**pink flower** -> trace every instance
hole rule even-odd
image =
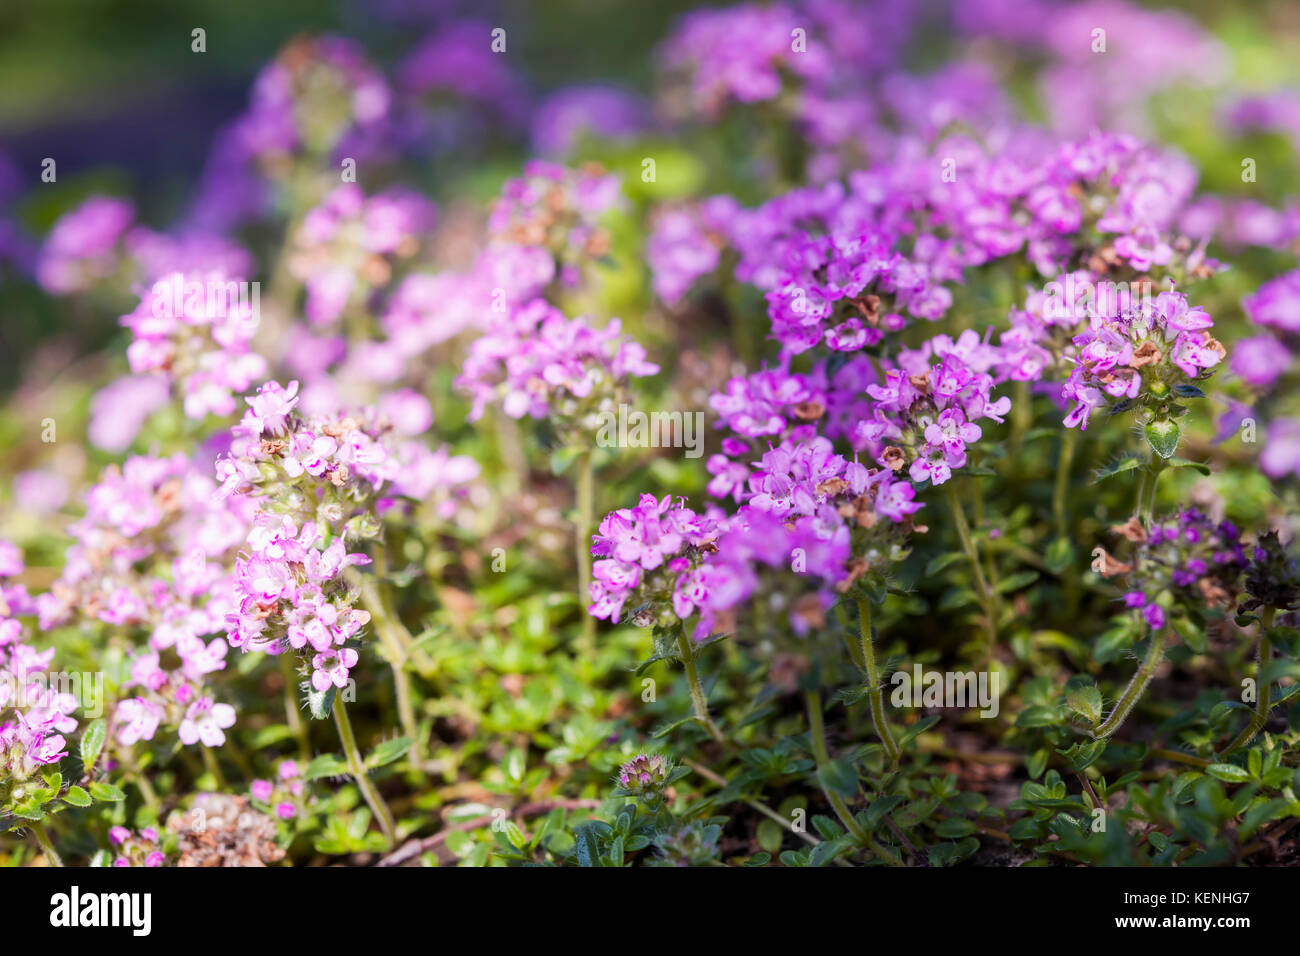
[[[140,697],[125,699],[119,703],[116,713],[118,723],[117,740],[124,746],[131,746],[142,740],[152,740],[164,716],[163,708],[157,704]]]
[[[181,723],[179,730],[180,741],[188,746],[200,741],[207,747],[220,747],[226,740],[224,730],[234,725],[236,718],[234,708],[226,703],[214,703],[211,697],[203,697],[190,704]]]
[[[313,687],[319,692],[325,692],[331,685],[340,689],[347,686],[350,669],[356,665],[358,658],[357,652],[350,648],[343,648],[327,653],[317,653],[312,660],[313,671],[312,678]]]

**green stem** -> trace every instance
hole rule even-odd
[[[436,665],[423,649],[415,645],[415,640],[393,606],[384,583],[388,574],[387,558],[383,548],[379,546],[374,553],[375,580],[368,582],[365,575],[358,576],[362,583],[363,597],[365,597],[367,582],[370,586],[369,597],[365,599],[373,615],[377,607],[382,613],[390,640],[400,649],[404,659],[409,661],[424,678],[432,680],[436,675]],[[435,581],[435,588],[441,597],[441,589]]]
[[[200,750],[205,769],[214,777],[216,789],[221,790],[225,789],[225,781],[219,764],[212,750],[206,746],[201,746]]]
[[[53,867],[63,867],[64,863],[52,843],[42,821],[32,821],[30,825],[36,839],[45,854],[48,864]]]
[[[870,709],[876,732],[882,743],[892,766],[898,763],[900,752],[897,744],[887,723],[881,677],[873,646],[874,631],[870,601],[865,597],[859,597],[857,601],[860,621],[860,652],[862,657],[869,690]]]
[[[343,701],[336,697],[333,708],[337,728],[352,775],[384,834],[391,844],[396,844],[396,829],[391,812],[369,777],[357,744]]]
[[[878,857],[891,866],[900,867],[907,866],[899,856],[886,848],[877,841],[873,836],[868,837],[868,845],[871,850]]]
[[[1271,684],[1260,679],[1254,716],[1242,731],[1223,752],[1222,756],[1225,756],[1248,742],[1264,727],[1271,709]],[[1272,627],[1276,609],[1270,607],[1264,610],[1260,623],[1260,637],[1258,647],[1257,679],[1272,658],[1271,642],[1267,636],[1268,630]]]
[[[988,650],[990,654],[997,637],[997,626],[995,604],[960,500],[953,482],[949,481],[946,485],[946,492],[950,508],[961,545],[974,574],[980,603],[985,615],[988,635]]]
[[[739,798],[750,807],[796,835],[809,844],[815,846],[822,842],[819,838],[810,834],[805,831],[796,829],[792,820],[779,814],[766,804],[752,797]],[[724,790],[728,785],[726,779],[694,761],[685,758],[681,763]]]
[[[1093,739],[1103,739],[1112,735],[1121,725],[1141,697],[1154,675],[1163,657],[1167,637],[1165,629],[1162,628],[1151,633],[1150,644],[1146,657],[1109,715],[1092,733]]]
[[[582,452],[577,462],[578,471],[576,493],[575,555],[579,572],[578,593],[578,606],[582,620],[579,651],[584,662],[594,661],[596,651],[595,634],[595,618],[586,611],[591,600],[590,587],[592,576],[591,531],[594,518],[594,470],[591,450]]]
[[[129,748],[123,748],[119,753],[119,758],[130,773],[131,778],[139,790],[147,806],[156,811],[160,806],[160,802],[156,792],[147,776],[141,772]]]
[[[815,690],[807,690],[805,695],[810,731],[810,735],[821,789],[842,823],[861,845],[868,845],[871,838],[855,819],[842,797],[827,786],[823,778],[823,771],[830,766],[831,760],[826,742],[822,715],[823,711],[820,693]]]
[[[1077,438],[1077,434],[1073,428],[1067,428],[1062,434],[1054,487],[1053,508],[1058,538],[1066,538],[1069,530],[1067,518],[1066,499],[1070,474]]]
[[[1012,461],[1017,456],[1023,445],[1024,436],[1032,424],[1032,395],[1028,382],[1021,381],[1014,384],[1015,395],[1012,406],[1012,420],[1011,447]]]
[[[361,575],[361,584],[363,602],[372,615],[376,631],[385,649],[393,676],[399,719],[405,736],[411,738],[410,760],[417,765],[423,762],[423,744],[414,707],[409,675],[406,670],[407,652],[400,635],[395,632],[394,621],[395,616],[382,594],[381,586],[368,575]]]
[[[1142,470],[1142,476],[1139,482],[1138,491],[1137,513],[1144,525],[1150,526],[1156,502],[1156,494],[1159,477],[1167,466],[1166,460],[1152,451],[1150,460]]]
[[[679,653],[683,663],[692,699],[694,713],[710,735],[719,743],[725,743],[725,739],[721,732],[709,715],[707,701],[695,664],[695,650],[684,628],[679,631],[677,640]]]
[[[301,715],[297,699],[298,677],[294,665],[294,656],[287,651],[280,656],[279,664],[284,682],[283,701],[287,724],[297,742],[300,759],[305,762],[309,762],[311,758],[311,749],[309,736],[306,724]]]

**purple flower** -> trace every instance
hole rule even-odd
[[[42,286],[51,293],[60,294],[82,291],[110,276],[121,265],[117,256],[118,244],[135,218],[134,206],[128,201],[102,196],[93,196],[57,221],[42,249],[37,267],[37,276]]]
[[[569,153],[584,135],[598,136],[606,140],[626,139],[646,126],[645,106],[637,98],[615,87],[593,85],[567,87],[549,95],[537,108],[532,125],[533,148],[541,155],[562,156]]]
[[[1285,346],[1270,335],[1261,335],[1237,341],[1234,348],[1231,363],[1231,369],[1253,387],[1266,389],[1274,385],[1291,364],[1292,356]]]
[[[1300,477],[1300,419],[1290,418],[1282,418],[1270,422],[1259,458],[1260,467],[1269,477],[1280,478],[1289,475]]]
[[[1246,297],[1242,303],[1247,315],[1254,323],[1289,333],[1300,333],[1300,269],[1278,277],[1264,284],[1253,294]]]

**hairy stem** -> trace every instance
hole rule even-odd
[[[362,585],[363,597],[372,613],[378,608],[381,612],[388,630],[389,639],[401,650],[404,658],[409,661],[422,676],[431,680],[436,676],[436,664],[415,641],[391,602],[384,582],[388,574],[387,556],[380,546],[373,556],[375,570],[374,581],[369,583],[365,575],[358,575]],[[371,584],[370,596],[366,596],[367,583]],[[435,588],[441,596],[441,589],[435,583]]]
[[[586,611],[591,600],[590,587],[592,575],[591,537],[594,509],[594,472],[591,450],[584,450],[576,463],[577,470],[575,540],[575,555],[578,567],[578,606],[581,617],[580,654],[584,662],[591,662],[595,656],[595,618]]]
[[[725,739],[721,732],[709,715],[707,701],[695,664],[695,649],[684,628],[679,631],[677,640],[679,653],[683,663],[692,700],[694,713],[710,735],[719,743],[725,743]]]
[[[156,792],[150,780],[139,768],[129,748],[123,748],[119,753],[122,762],[129,772],[132,780],[136,785],[147,806],[156,811],[160,806],[160,802]]]
[[[417,765],[423,761],[424,749],[414,707],[409,675],[406,670],[407,650],[394,625],[394,616],[380,589],[380,585],[369,576],[361,575],[361,584],[363,601],[370,612],[375,623],[375,630],[386,650],[393,676],[400,723],[404,734],[411,739],[410,758]]]
[[[32,821],[30,826],[35,837],[46,857],[48,864],[53,867],[63,867],[64,863],[52,843],[42,821]]]
[[[896,765],[899,759],[900,751],[887,722],[880,673],[873,646],[874,630],[870,601],[863,596],[857,599],[860,622],[860,649],[869,690],[870,709],[876,732],[882,743],[892,765]]]
[[[199,748],[206,771],[212,775],[215,781],[215,785],[216,789],[225,789],[226,784],[219,764],[213,751],[205,745]]]
[[[1270,684],[1258,678],[1270,661],[1272,656],[1271,642],[1267,636],[1267,632],[1272,626],[1275,614],[1275,608],[1266,608],[1261,616],[1258,649],[1257,680],[1259,684],[1258,693],[1254,715],[1247,725],[1221,754],[1225,756],[1251,740],[1264,727],[1272,706]]]
[[[847,830],[864,846],[870,842],[870,836],[857,822],[842,797],[831,789],[822,778],[823,771],[830,766],[831,760],[826,742],[822,715],[823,711],[820,693],[815,690],[805,691],[805,700],[807,708],[811,741],[818,773],[819,782],[826,798]]]
[[[333,710],[339,735],[352,775],[388,841],[392,844],[396,844],[396,828],[391,812],[369,777],[357,744],[343,701],[335,698]]]
[[[1160,475],[1167,467],[1167,462],[1153,451],[1147,464],[1143,467],[1138,487],[1137,514],[1145,525],[1150,526],[1157,498],[1156,494],[1158,482]]]
[[[287,652],[280,655],[279,664],[284,682],[283,703],[287,723],[297,743],[300,759],[306,763],[311,760],[311,747],[306,723],[302,718],[297,698],[298,678],[294,665],[293,655]]]
[[[1134,676],[1107,718],[1095,728],[1091,735],[1096,739],[1103,739],[1109,737],[1120,727],[1140,698],[1153,677],[1163,657],[1167,636],[1163,628],[1152,632],[1148,652]]]
[[[946,485],[946,492],[950,508],[962,548],[973,571],[981,607],[984,612],[988,641],[988,650],[990,654],[997,637],[996,603],[983,569],[981,561],[954,484],[950,480]]]
[[[768,805],[752,797],[740,797],[741,801],[755,810],[783,827],[811,845],[816,846],[822,842],[819,838],[802,830],[796,829],[792,820],[779,814]],[[682,763],[707,780],[722,788],[727,786],[726,779],[694,761],[686,758]]]
[[[1053,500],[1053,510],[1058,538],[1066,538],[1068,534],[1068,527],[1066,501],[1070,474],[1078,434],[1071,428],[1063,430],[1055,478]]]

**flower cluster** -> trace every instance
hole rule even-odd
[[[1062,394],[1075,405],[1065,419],[1066,426],[1086,429],[1091,413],[1106,405],[1114,411],[1138,407],[1149,409],[1157,419],[1167,419],[1178,398],[1199,396],[1200,390],[1193,383],[1208,378],[1226,355],[1226,349],[1207,330],[1214,324],[1204,310],[1189,306],[1184,295],[1173,291],[1160,293],[1150,303],[1134,303],[1114,315],[1094,319],[1088,328],[1074,337],[1075,363]]]
[[[531,142],[539,155],[556,157],[568,154],[588,136],[597,136],[607,141],[625,139],[642,130],[647,124],[645,106],[638,98],[616,87],[598,85],[569,86],[553,93],[538,105],[531,127]]]
[[[662,60],[671,82],[680,76],[687,82],[688,93],[681,97],[681,105],[714,120],[730,102],[750,104],[777,99],[785,87],[785,75],[809,81],[826,76],[830,68],[830,52],[813,39],[805,50],[797,50],[791,34],[791,24],[797,22],[793,11],[784,5],[764,6],[749,4],[728,9],[695,11],[682,19],[672,37],[663,45]]]
[[[228,638],[232,646],[280,653],[289,648],[310,654],[313,686],[319,691],[346,686],[350,669],[358,662],[355,649],[344,646],[370,619],[367,611],[354,607],[358,594],[345,578],[346,568],[371,562],[365,554],[347,551],[343,536],[373,537],[379,532],[373,514],[363,507],[352,513],[357,504],[371,500],[387,478],[392,460],[383,445],[354,418],[307,419],[297,413],[297,382],[286,389],[273,381],[261,386],[233,435],[232,455],[217,462],[223,493],[257,497],[261,506],[235,565],[235,589],[239,609],[227,617]]]
[[[156,827],[144,827],[134,834],[125,827],[118,825],[111,828],[109,832],[109,838],[114,856],[111,865],[115,867],[161,867],[166,865],[167,857],[162,848],[162,839]]]
[[[416,192],[396,187],[368,198],[354,182],[337,187],[305,215],[295,236],[289,262],[290,272],[306,284],[305,316],[316,326],[333,325],[350,306],[357,306],[370,289],[386,286],[392,274],[392,260],[411,259],[419,248],[421,237],[433,228],[437,213],[432,203]]]
[[[271,809],[280,820],[290,820],[299,815],[306,797],[306,787],[302,772],[297,761],[290,759],[280,762],[277,768],[275,780],[258,779],[251,782],[250,797],[256,807]]]
[[[34,791],[43,785],[37,776],[67,755],[65,735],[77,730],[78,722],[73,716],[79,705],[76,697],[50,678],[47,672],[55,654],[53,646],[40,652],[24,639],[22,623],[8,614],[28,614],[33,610],[21,586],[0,587],[0,675],[0,810],[8,812],[34,798]],[[0,580],[15,575],[23,570],[21,555],[10,542],[0,542]]]
[[[1253,322],[1281,336],[1300,336],[1300,271],[1292,271],[1264,284],[1258,290],[1243,301],[1243,308]]]
[[[634,604],[634,623],[667,627],[700,615],[693,632],[696,641],[735,630],[737,611],[760,595],[798,595],[786,608],[791,627],[799,635],[824,622],[824,613],[864,572],[884,570],[907,555],[901,538],[911,526],[910,517],[922,507],[909,483],[896,480],[889,469],[871,469],[836,454],[825,438],[771,450],[750,479],[747,503],[728,517],[714,507],[702,515],[672,499],[643,495],[636,509],[621,509],[606,516],[592,542],[593,571],[591,615],[617,622],[627,602]]]
[[[615,318],[603,329],[595,329],[583,318],[569,319],[543,299],[534,299],[493,321],[484,335],[472,345],[457,383],[473,397],[472,421],[480,418],[489,404],[499,400],[505,413],[512,418],[553,416],[574,426],[587,412],[613,405],[630,378],[657,374],[659,367],[647,360],[645,350],[637,343],[621,336],[621,324]]]
[[[601,522],[591,548],[591,554],[599,559],[593,565],[590,612],[596,617],[617,622],[627,601],[636,594],[635,620],[640,624],[649,624],[656,618],[655,603],[681,606],[683,619],[689,613],[690,597],[684,589],[679,600],[673,586],[684,571],[698,564],[704,551],[711,548],[718,532],[715,522],[667,496],[660,500],[651,495],[642,495],[636,508],[618,510],[607,515]]]
[[[236,122],[238,151],[256,160],[271,176],[284,176],[288,171],[287,163],[298,155],[325,156],[363,146],[367,139],[374,139],[390,113],[391,93],[382,75],[367,63],[360,45],[348,38],[321,36],[292,42],[256,78],[249,110]]]
[[[1138,611],[1152,629],[1163,628],[1170,607],[1200,607],[1226,609],[1232,605],[1241,573],[1247,562],[1239,529],[1230,521],[1214,521],[1197,508],[1188,508],[1146,529],[1135,519],[1114,530],[1136,546],[1132,564],[1113,566],[1108,571],[1130,574],[1136,586],[1129,588],[1123,599],[1126,607]]]
[[[1276,530],[1272,530],[1260,536],[1250,552],[1250,561],[1244,572],[1243,581],[1244,600],[1241,605],[1241,611],[1251,612],[1264,608],[1282,612],[1290,617],[1293,627],[1296,612],[1300,610],[1300,565],[1283,544]]]
[[[402,120],[422,149],[463,150],[490,133],[500,135],[503,127],[508,131],[523,126],[529,94],[508,64],[509,59],[493,51],[493,25],[482,21],[464,19],[448,23],[426,36],[398,66],[398,83],[407,100],[416,101],[404,110]]]
[[[661,754],[638,754],[621,766],[615,778],[620,795],[633,796],[648,803],[654,802],[661,798],[671,779],[673,768],[671,761]]]
[[[48,292],[63,294],[85,290],[114,274],[120,266],[121,241],[136,217],[134,206],[128,201],[95,195],[57,221],[41,250],[37,267],[37,278]]]
[[[563,284],[571,287],[580,280],[584,263],[603,258],[609,251],[610,237],[598,220],[622,201],[619,179],[596,164],[588,164],[576,170],[541,160],[533,160],[525,165],[523,176],[505,183],[489,217],[488,228],[496,238],[519,246],[544,248],[550,252],[558,266],[558,277]]]
[[[219,272],[176,274],[155,283],[142,297],[135,310],[120,319],[134,336],[127,352],[132,372],[163,374],[182,398],[186,416],[199,420],[210,414],[229,416],[236,410],[236,396],[266,374],[266,360],[249,347],[260,318],[259,294],[250,292],[248,283]]]
[[[645,252],[652,276],[654,293],[669,306],[678,304],[698,279],[715,271],[721,262],[728,221],[739,210],[736,202],[729,196],[715,196],[692,206],[661,206],[655,212]]]

